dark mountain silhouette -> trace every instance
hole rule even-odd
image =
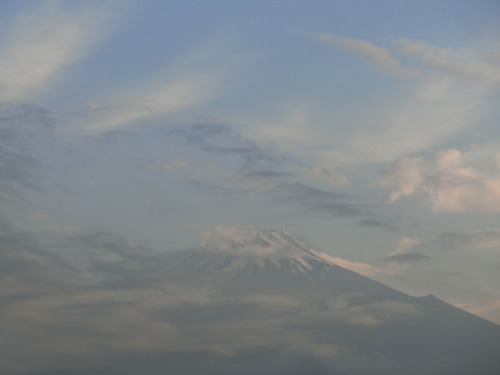
[[[201,248],[147,256],[139,252],[126,257],[94,259],[90,270],[101,277],[95,287],[86,287],[44,302],[44,307],[56,302],[52,315],[43,316],[42,332],[50,332],[53,340],[41,346],[35,341],[32,349],[27,348],[27,358],[38,359],[38,372],[10,372],[25,375],[85,375],[132,374],[161,375],[241,374],[302,375],[318,374],[351,375],[500,375],[500,326],[450,305],[433,296],[413,297],[337,265],[334,258],[315,251],[285,232],[251,230],[207,237]],[[35,352],[47,353],[44,357],[34,356]],[[11,355],[24,354],[16,350]]]

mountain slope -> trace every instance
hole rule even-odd
[[[51,287],[25,299],[4,297],[3,317],[6,322],[18,322],[14,317],[24,314],[23,324],[4,324],[1,331],[4,342],[0,356],[0,366],[15,362],[5,374],[12,375],[106,375],[110,374],[185,375],[217,374],[326,375],[499,375],[500,327],[430,296],[414,297],[336,265],[333,257],[315,251],[283,231],[241,230],[224,227],[221,233],[207,233],[200,248],[161,254],[144,252],[139,247],[128,253],[121,251],[112,257],[105,251],[94,254],[84,263],[84,278],[75,271],[75,283]]]

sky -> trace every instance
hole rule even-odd
[[[94,258],[112,260],[129,251],[137,255],[156,254],[200,246],[207,233],[225,236],[257,229],[287,231],[316,250],[332,256],[338,264],[417,297],[430,294],[500,325],[500,139],[498,103],[500,99],[500,4],[495,0],[351,1],[207,1],[155,0],[135,1],[6,1],[0,2],[0,243],[2,266],[0,290],[4,299],[49,292],[54,280],[94,286],[98,278],[89,265]],[[54,295],[12,308],[47,303]]]

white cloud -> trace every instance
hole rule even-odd
[[[387,255],[390,256],[406,254],[410,253],[414,246],[419,244],[421,240],[411,238],[409,237],[403,237],[397,242],[396,247],[393,251],[388,252]]]
[[[457,56],[457,52],[450,48],[441,48],[433,46],[421,41],[402,40],[396,44],[397,48],[403,53],[409,56],[422,60],[429,68],[452,76],[458,78],[472,79],[481,81],[487,83],[495,83],[500,82],[500,64],[490,63],[479,59],[481,56],[476,57],[476,59],[471,61],[460,61]]]
[[[208,251],[214,251],[231,254],[241,255],[266,256],[286,253],[286,249],[287,243],[276,241],[271,232],[261,230],[252,228],[244,228],[238,225],[221,225],[223,224],[208,228],[203,234],[202,239],[202,248]]]
[[[310,34],[317,39],[334,46],[344,48],[355,53],[377,70],[393,76],[405,78],[417,77],[420,74],[415,70],[407,68],[401,66],[400,62],[392,55],[388,49],[375,45],[367,41],[358,39],[338,37],[330,34]]]
[[[411,158],[407,157],[399,159],[392,165],[391,169],[382,173],[378,181],[379,185],[388,191],[388,200],[391,204],[404,196],[419,193],[426,194],[434,211],[463,212],[500,212],[500,178],[488,176],[464,165],[462,153],[455,148],[439,153],[434,161],[427,161],[422,158]]]
[[[336,257],[329,257],[333,262],[339,266],[355,272],[368,277],[371,277],[379,275],[386,275],[397,274],[401,272],[405,267],[395,264],[390,264],[386,266],[382,267],[372,265],[368,263],[351,261],[342,258]]]
[[[80,8],[73,10],[63,9],[51,3],[48,7],[39,9],[33,14],[27,14],[19,18],[10,31],[10,35],[1,47],[0,56],[0,100],[5,101],[17,100],[45,88],[64,67],[82,58],[93,43],[102,38],[109,26],[109,10],[102,7],[91,9]]]
[[[390,268],[399,267],[405,269],[412,263],[421,261],[429,258],[429,257],[421,253],[414,251],[415,247],[420,244],[420,240],[408,237],[402,237],[397,243],[394,250],[387,252],[387,256],[384,260]]]

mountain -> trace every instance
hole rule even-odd
[[[52,264],[64,264],[63,271],[52,267],[54,277],[63,277],[64,283],[41,284],[40,292],[3,297],[3,315],[0,366],[6,375],[150,375],[253,374],[280,375],[496,375],[500,374],[500,326],[452,306],[432,296],[414,297],[336,265],[335,258],[311,249],[288,233],[280,231],[250,230],[222,226],[206,232],[200,248],[166,253],[153,253],[133,244],[117,243],[116,239],[104,234],[86,259],[80,251],[67,258],[50,258]],[[35,272],[33,257],[24,260],[31,271]],[[85,238],[77,238],[86,244],[96,245]]]
[[[190,332],[189,344],[199,349],[200,358],[183,361],[178,357],[172,362],[181,369],[179,373],[197,373],[197,366],[215,369],[213,373],[324,374],[481,374],[500,375],[500,326],[452,306],[431,295],[423,297],[413,297],[337,265],[331,256],[314,251],[284,231],[256,231],[248,238],[236,241],[207,240],[202,249],[183,251],[169,254],[169,277],[172,282],[210,291],[213,298],[209,303],[187,303],[167,317]]]

